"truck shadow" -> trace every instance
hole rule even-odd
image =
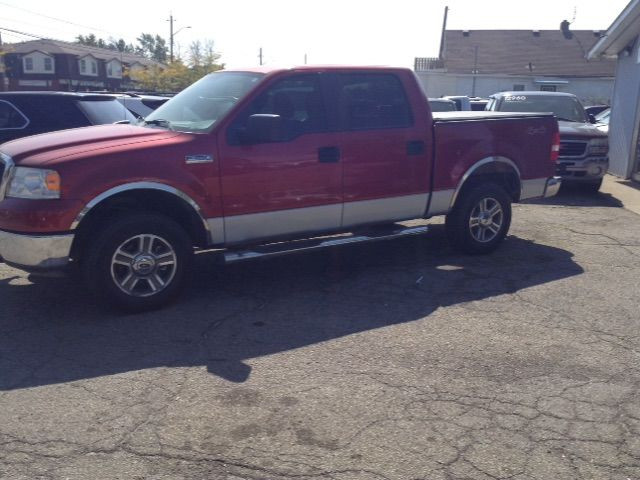
[[[539,199],[528,200],[521,202],[528,204],[553,205],[579,207],[608,207],[623,208],[622,202],[608,193],[599,192],[595,193],[586,192],[577,186],[571,186],[563,185],[558,194],[552,197]]]
[[[252,372],[247,360],[337,339],[352,334],[414,321],[429,323],[429,315],[439,307],[486,299],[580,274],[584,271],[573,261],[571,252],[510,236],[495,254],[478,257],[463,256],[449,251],[442,226],[436,225],[428,236],[362,246],[345,247],[311,254],[303,254],[225,266],[219,265],[215,255],[199,255],[194,281],[179,303],[160,311],[136,315],[126,315],[102,311],[69,279],[42,279],[33,284],[17,273],[0,280],[0,391],[67,382],[151,368],[191,366],[206,366],[210,373],[232,382],[244,382]]]

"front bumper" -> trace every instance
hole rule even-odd
[[[0,257],[8,264],[27,271],[42,271],[63,269],[67,265],[74,237],[74,234],[46,235],[27,235],[8,232],[0,230]]]
[[[546,198],[551,197],[556,195],[561,187],[562,181],[561,177],[556,176],[548,179],[546,183],[544,192],[543,196]]]
[[[562,177],[564,181],[577,182],[594,182],[605,176],[608,169],[609,162],[607,157],[588,157],[584,159],[561,158],[558,161],[556,174]]]

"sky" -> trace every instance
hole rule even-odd
[[[123,38],[132,44],[142,31],[169,38],[169,14],[174,15],[175,51],[187,56],[189,43],[195,40],[213,40],[215,48],[222,56],[221,61],[230,67],[254,66],[259,64],[258,53],[262,47],[264,64],[283,66],[304,64],[306,57],[308,64],[338,64],[412,66],[414,57],[437,57],[445,5],[449,6],[448,29],[464,30],[497,29],[558,29],[561,21],[566,19],[572,22],[571,29],[606,30],[627,4],[628,0],[397,0],[383,2],[378,0],[256,0],[199,1],[185,0],[178,2],[165,0],[139,1],[110,0],[102,6],[97,2],[34,0],[0,0],[0,28],[7,28],[44,37],[72,41],[77,35],[94,33],[98,37]],[[31,38],[2,30],[2,39],[6,44]]]

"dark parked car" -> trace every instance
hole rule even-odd
[[[608,108],[595,116],[596,123],[595,125],[599,130],[608,134],[610,118],[611,114],[611,110],[612,109]]]
[[[135,122],[137,118],[119,102],[114,96],[108,95],[61,92],[1,92],[0,97],[0,144],[15,139],[27,136],[59,130],[96,125],[123,122]]]
[[[594,125],[596,121],[594,117],[586,113],[584,108],[576,96],[572,94],[561,92],[522,91],[512,91],[499,93],[491,96],[486,110],[505,112],[553,112],[558,120],[560,135],[560,147],[557,168],[557,175],[561,176],[564,184],[576,184],[586,191],[597,192],[601,185],[609,164],[608,155],[608,136]]]
[[[484,111],[489,101],[488,99],[485,99],[477,97],[471,97],[470,100],[470,106],[472,111]]]
[[[146,95],[132,93],[116,94],[117,100],[138,118],[144,118],[164,103],[169,100],[169,97]]]
[[[451,100],[446,99],[442,98],[429,98],[428,100],[430,105],[433,112],[456,111],[456,103]]]
[[[594,106],[586,106],[585,108],[586,114],[596,116],[605,110],[611,108],[607,105],[596,105]]]

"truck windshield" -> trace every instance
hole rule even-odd
[[[264,74],[243,72],[221,72],[207,75],[181,92],[147,116],[141,124],[147,124],[164,126],[178,131],[198,133],[209,131],[214,124],[219,120],[263,78]]]
[[[577,99],[569,96],[551,95],[510,95],[502,98],[498,106],[497,110],[507,112],[553,112],[559,120],[584,123],[588,121],[583,107]]]

